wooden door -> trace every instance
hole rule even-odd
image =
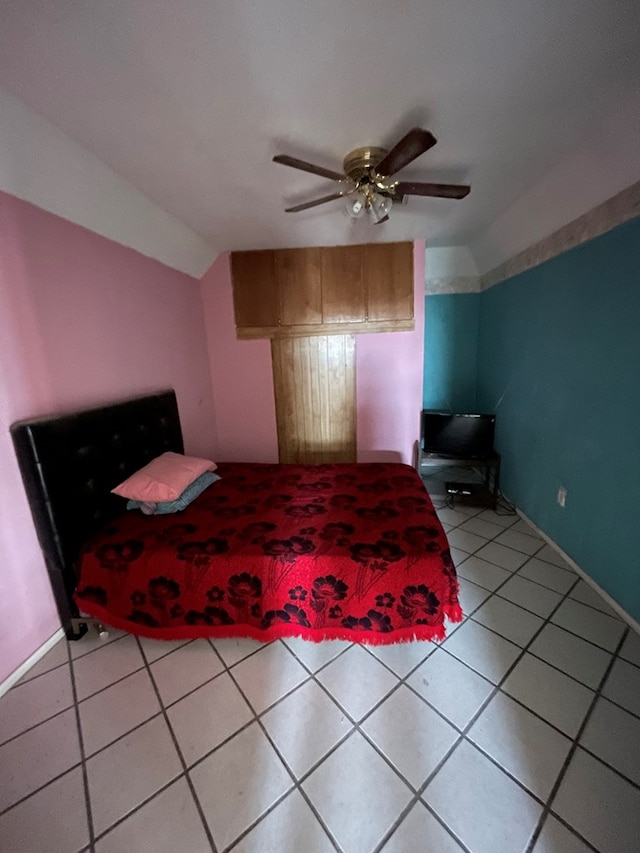
[[[322,320],[324,324],[335,323],[366,322],[366,303],[365,288],[362,273],[362,246],[337,246],[321,248],[322,296]]]
[[[274,252],[276,275],[278,281],[280,303],[279,307],[280,323],[284,326],[318,324],[322,322],[322,305],[320,248],[306,248],[300,249],[278,250]]]
[[[355,335],[321,336],[273,339],[271,343],[280,463],[356,462],[356,450]]]

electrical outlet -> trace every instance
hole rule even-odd
[[[566,504],[567,490],[564,486],[559,486],[557,494],[557,503],[560,507],[564,508]]]

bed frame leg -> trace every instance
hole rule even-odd
[[[66,630],[66,635],[68,640],[79,640],[86,634],[89,629],[94,629],[101,640],[107,639],[109,635],[109,628],[96,619],[89,617],[78,617],[70,619],[70,625]]]

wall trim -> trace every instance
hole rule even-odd
[[[430,278],[425,279],[425,293],[428,295],[441,295],[456,294],[479,293],[481,289],[481,280],[479,276],[450,276],[452,277]]]
[[[564,252],[603,234],[619,225],[640,215],[640,180],[633,184],[602,203],[511,258],[480,277],[480,289],[484,291],[505,280],[532,268]]]
[[[22,664],[12,673],[0,683],[0,698],[7,692],[42,658],[65,636],[64,630],[60,628],[43,644]]]
[[[516,512],[528,525],[532,527],[543,540],[555,550],[562,559],[597,593],[601,596],[604,600],[620,617],[624,621],[640,636],[640,624],[614,599],[604,590],[565,552],[542,530],[533,523],[523,511],[516,507]]]

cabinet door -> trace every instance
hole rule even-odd
[[[365,322],[366,318],[366,303],[365,290],[362,272],[362,254],[363,246],[347,246],[325,247],[321,249],[322,295],[322,315],[323,323]]]
[[[278,310],[278,285],[275,273],[274,251],[248,251],[246,252],[232,252],[231,257],[232,283],[236,326],[240,328],[260,328],[277,326],[279,321]]]
[[[367,321],[398,320],[413,319],[414,297],[413,268],[413,245],[409,242],[404,243],[372,244],[363,247],[363,275],[367,291]]]
[[[274,252],[276,276],[279,285],[280,305],[280,323],[284,326],[322,324],[321,253],[320,248],[307,248],[303,249],[279,250]]]

